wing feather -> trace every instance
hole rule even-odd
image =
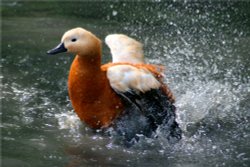
[[[107,76],[109,80],[111,87],[115,90],[119,92],[128,92],[132,90],[133,91],[138,93],[141,92],[143,93],[152,89],[156,89],[160,88],[161,84],[155,77],[151,72],[146,69],[139,69],[135,67],[128,65],[116,65],[118,66],[113,66],[107,69]]]

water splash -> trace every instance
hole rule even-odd
[[[200,82],[196,81],[191,87],[187,88],[186,92],[179,97],[177,101],[177,106],[179,110],[180,119],[182,123],[184,130],[189,123],[194,124],[200,121],[204,118],[209,114],[219,119],[223,119],[227,116],[231,116],[240,112],[238,107],[242,98],[243,94],[236,94],[232,89],[231,85],[224,85],[220,83],[213,81],[207,82],[209,83],[204,82]]]

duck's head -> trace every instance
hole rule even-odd
[[[85,56],[86,55],[92,55],[96,53],[97,51],[101,50],[101,42],[95,35],[88,31],[82,28],[74,28],[64,33],[64,34],[62,37],[61,42],[59,45],[52,49],[46,52],[51,55],[59,53],[66,52],[74,53],[81,56],[81,55]]]

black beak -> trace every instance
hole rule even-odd
[[[59,45],[52,49],[48,51],[47,50],[47,54],[53,55],[59,53],[66,52],[67,50],[64,45],[64,43],[60,43]]]

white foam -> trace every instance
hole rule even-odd
[[[80,126],[82,123],[77,116],[73,111],[69,111],[64,113],[55,114],[55,117],[58,121],[59,129],[67,129],[71,131],[75,131],[74,132],[78,131]]]

